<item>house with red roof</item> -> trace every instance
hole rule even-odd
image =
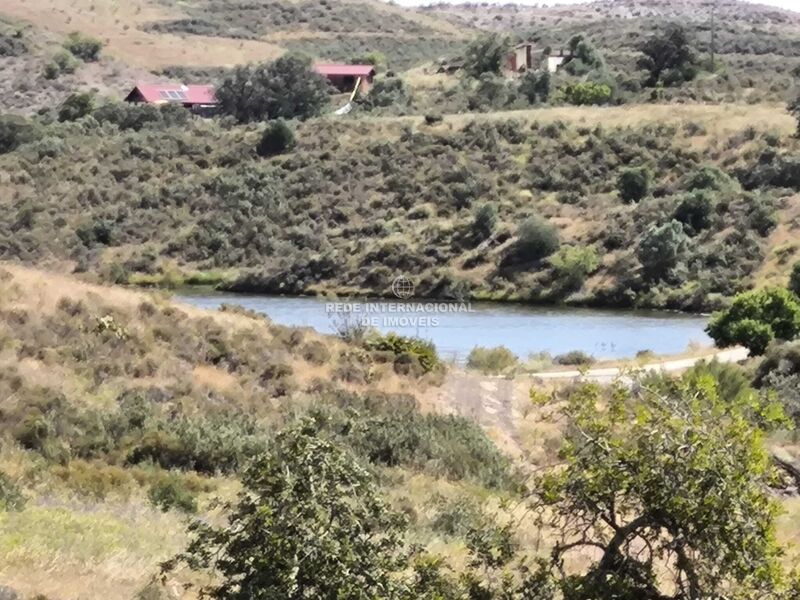
[[[372,84],[376,73],[375,69],[372,65],[354,64],[316,64],[313,69],[319,74],[325,76],[334,87],[342,92],[352,92],[356,84],[360,77],[359,92],[364,93],[368,91]]]
[[[172,103],[180,104],[194,112],[205,114],[210,114],[215,110],[218,104],[216,99],[214,85],[188,85],[176,83],[155,83],[151,84],[145,83],[138,83],[134,89],[126,96],[125,101],[135,103],[145,103],[158,105]]]

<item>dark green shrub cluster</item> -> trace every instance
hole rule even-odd
[[[430,342],[417,338],[402,336],[391,332],[383,335],[377,334],[369,337],[365,342],[366,347],[371,350],[379,352],[388,352],[394,355],[395,369],[406,370],[401,367],[407,367],[407,372],[414,372],[414,366],[418,365],[425,374],[440,367],[440,361],[434,345]]]
[[[260,140],[256,148],[256,153],[262,157],[268,157],[286,152],[294,146],[295,142],[295,137],[291,128],[282,119],[278,119],[269,123],[263,132]]]
[[[86,62],[93,62],[98,60],[103,45],[101,41],[78,32],[71,32],[64,44],[64,48],[74,55],[77,58]]]

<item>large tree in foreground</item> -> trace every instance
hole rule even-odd
[[[767,423],[775,407],[760,407],[751,394],[729,402],[719,399],[714,378],[709,375],[678,382],[662,382],[654,389],[634,394],[621,388],[609,393],[592,384],[575,389],[558,412],[566,417],[568,436],[562,452],[563,463],[538,479],[535,493],[544,522],[559,535],[551,554],[549,569],[564,598],[571,600],[696,600],[708,598],[777,598],[785,589],[775,537],[775,519],[778,509],[767,488],[772,472],[760,430],[752,422]],[[585,568],[576,570],[574,557],[593,557]]]
[[[303,119],[317,115],[328,102],[328,81],[312,69],[311,59],[302,56],[290,54],[281,57],[274,61],[256,65],[237,66],[217,88],[216,94],[221,113],[234,116],[239,122],[248,122],[282,118],[286,119],[299,118]]]
[[[306,599],[357,600],[394,597],[397,591],[391,575],[403,562],[400,558],[402,519],[390,511],[380,498],[372,478],[351,455],[319,436],[310,424],[303,424],[279,435],[267,455],[256,461],[243,475],[243,489],[236,502],[225,505],[227,525],[217,527],[198,521],[191,526],[193,539],[185,553],[165,565],[168,569],[183,561],[195,569],[208,570],[217,576],[217,583],[204,590],[206,596],[222,600],[283,600]]]

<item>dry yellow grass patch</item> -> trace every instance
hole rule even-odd
[[[755,275],[756,282],[760,285],[785,285],[792,266],[800,255],[800,233],[797,228],[800,223],[800,195],[794,195],[787,199],[784,207],[779,210],[778,224],[769,236],[768,245],[769,251],[765,260]]]
[[[106,44],[105,52],[129,64],[149,69],[157,69],[172,65],[191,66],[228,66],[255,61],[262,61],[280,56],[284,51],[281,47],[264,41],[242,40],[204,36],[184,36],[141,31],[138,26],[148,22],[185,17],[180,11],[163,7],[150,0],[135,0],[128,2],[118,2],[114,0],[5,0],[0,7],[0,14],[27,21],[44,30],[63,35],[73,31],[80,31],[102,39]]]

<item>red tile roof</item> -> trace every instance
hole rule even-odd
[[[344,76],[365,77],[376,74],[373,65],[360,65],[338,64],[318,64],[313,67],[317,73],[326,76]]]
[[[138,83],[134,91],[138,90],[146,102],[155,103],[176,102],[188,104],[216,104],[215,91],[214,86],[210,85],[157,84]]]

